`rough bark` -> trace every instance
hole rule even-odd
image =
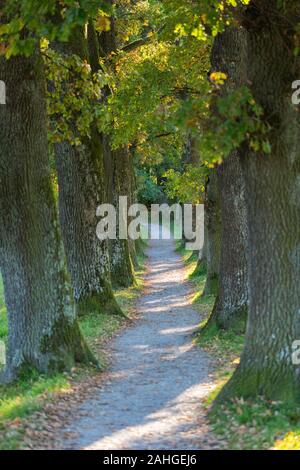
[[[43,64],[38,49],[29,59],[20,56],[7,60],[2,58],[0,62],[0,79],[6,83],[7,97],[7,104],[0,106],[0,211],[1,215],[0,232],[1,243],[0,248],[1,269],[3,278],[9,330],[5,381],[13,380],[26,367],[32,367],[45,372],[71,367],[77,361],[88,362],[94,360],[82,337],[76,320],[72,293],[64,260],[64,252],[60,236],[48,158],[47,125],[45,99],[45,84]]]
[[[128,196],[128,208],[132,202],[132,189],[133,167],[130,160],[131,156],[127,146],[112,150],[111,148],[109,135],[103,135],[105,154],[106,176],[108,188],[108,201],[114,204],[118,215],[119,211],[119,196]],[[114,240],[110,240],[110,268],[113,285],[126,287],[134,283],[134,273],[132,259],[136,261],[135,246],[134,242],[127,239],[121,239],[118,235],[119,225],[117,228],[117,238]],[[111,17],[111,26],[109,32],[102,32],[99,40],[100,46],[100,53],[106,60],[112,52],[116,51],[116,37],[114,20]],[[110,92],[107,87],[105,93],[108,96]]]
[[[106,179],[108,187],[108,202],[112,203],[116,209],[117,213],[117,239],[109,241],[110,255],[110,269],[112,281],[115,286],[119,286],[126,287],[130,285],[134,282],[134,275],[128,239],[121,239],[119,236],[119,196],[128,196],[128,208],[132,201],[130,196],[131,188],[131,181],[129,156],[129,152],[127,148],[123,148],[115,150],[110,149],[110,140],[108,136],[104,136],[105,146],[106,172]]]
[[[221,245],[219,279],[219,290],[213,310],[207,325],[216,324],[218,328],[227,329],[233,329],[238,332],[245,331],[248,307],[248,285],[246,251],[247,231],[245,197],[244,184],[240,160],[238,153],[232,153],[223,163],[218,169],[218,178],[220,190],[221,208]]]
[[[286,2],[285,10],[279,10],[278,1],[257,1],[247,9],[244,19],[244,23],[248,29],[248,75],[254,97],[263,107],[265,115],[272,127],[270,138],[272,146],[272,154],[268,155],[247,151],[242,160],[243,170],[246,186],[247,215],[249,230],[249,267],[250,289],[249,317],[248,321],[245,348],[238,368],[230,381],[218,397],[218,402],[234,396],[253,397],[264,395],[267,399],[300,402],[299,365],[293,364],[292,357],[292,343],[300,338],[300,292],[299,285],[300,263],[300,237],[299,233],[300,221],[300,132],[299,109],[291,103],[291,82],[300,76],[299,60],[293,55],[294,45],[294,36],[293,27],[299,20],[299,7],[293,2]]]
[[[247,232],[245,188],[240,159],[243,150],[239,149],[226,158],[217,170],[221,204],[221,246],[219,280],[219,292],[211,315],[208,322],[207,326],[214,324],[223,329],[233,329],[237,331],[245,331],[248,307],[248,285],[246,251],[247,245]],[[246,82],[246,33],[243,28],[231,27],[216,38],[212,52],[212,69],[225,72],[227,76],[226,85],[222,89],[222,94],[229,93]]]
[[[81,138],[82,145],[74,146],[66,141],[55,144],[55,150],[59,189],[59,209],[63,238],[66,251],[69,271],[71,275],[78,314],[90,313],[95,311],[116,314],[122,313],[114,297],[112,289],[109,268],[109,250],[108,241],[101,241],[97,238],[96,231],[98,220],[96,216],[96,208],[107,200],[104,170],[104,153],[102,137],[97,130],[96,126],[92,124],[91,129],[91,137]],[[89,30],[89,42],[86,41],[82,30],[78,28],[72,34],[68,43],[53,45],[59,52],[66,55],[77,54],[83,59],[91,59],[91,67],[97,67],[96,47],[94,43],[96,36],[92,36],[91,24]]]
[[[207,278],[204,290],[203,295],[216,295],[218,292],[218,282],[220,263],[221,228],[220,215],[220,196],[217,172],[215,169],[210,171],[209,177],[206,184],[205,203],[205,224],[206,246],[207,268]]]

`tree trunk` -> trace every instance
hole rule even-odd
[[[210,171],[209,178],[206,185],[205,204],[205,225],[206,245],[207,267],[207,278],[204,290],[203,295],[217,295],[218,291],[218,282],[220,263],[221,228],[220,215],[220,197],[218,180],[217,176],[217,172],[215,169]]]
[[[234,396],[253,397],[262,395],[271,400],[300,401],[299,365],[292,364],[293,341],[300,339],[300,291],[299,286],[300,264],[300,241],[299,237],[300,217],[300,132],[299,109],[291,103],[291,82],[300,76],[299,60],[294,57],[293,27],[299,20],[299,7],[291,2],[287,2],[283,12],[277,2],[268,0],[257,2],[257,6],[248,7],[245,17],[245,23],[249,30],[248,51],[248,73],[252,91],[257,102],[261,104],[272,127],[270,134],[272,153],[268,155],[247,151],[242,161],[246,187],[247,214],[249,229],[249,247],[250,303],[245,348],[238,368],[230,381],[218,397],[218,402]]]
[[[118,215],[119,209],[119,196],[128,196],[128,208],[132,203],[132,176],[133,167],[130,161],[131,158],[128,147],[125,147],[112,150],[110,144],[110,135],[104,135],[105,160],[107,169],[106,176],[108,187],[108,201],[114,204]],[[135,247],[133,241],[126,239],[121,239],[118,235],[119,225],[117,228],[117,238],[114,240],[110,240],[110,268],[113,285],[126,287],[134,283],[134,273],[131,255],[131,251],[135,259]],[[100,50],[103,58],[107,59],[110,54],[116,50],[116,37],[114,19],[110,17],[111,25],[109,32],[102,32],[100,38]],[[106,97],[111,92],[106,87]],[[109,1],[113,4],[115,2]]]
[[[246,207],[244,182],[240,160],[241,150],[239,149],[226,158],[217,170],[221,204],[221,247],[219,281],[219,292],[207,326],[214,324],[223,329],[233,329],[238,332],[245,331],[248,307],[248,286],[246,253],[247,237]],[[221,95],[229,93],[246,82],[246,68],[245,64],[247,51],[246,44],[246,33],[243,28],[232,27],[216,37],[212,52],[212,70],[225,72],[227,76],[226,84],[222,89]]]
[[[81,138],[82,146],[73,146],[67,141],[55,144],[56,165],[58,174],[60,218],[69,271],[71,275],[78,315],[95,312],[117,314],[122,313],[116,301],[112,290],[109,269],[109,259],[108,242],[98,240],[96,233],[97,222],[96,211],[98,206],[106,201],[106,186],[104,178],[104,153],[102,137],[92,123],[91,138]],[[77,54],[83,59],[89,59],[87,44],[81,29],[77,28],[73,33],[68,43],[55,45],[56,50],[63,54]],[[95,68],[97,61],[94,56],[93,41],[90,35],[88,45],[93,53],[91,63]]]
[[[115,150],[111,150],[109,136],[104,136],[105,143],[106,177],[108,188],[108,202],[112,203],[116,209],[117,213],[117,236],[115,240],[110,240],[110,268],[112,281],[115,286],[127,287],[134,282],[134,276],[132,263],[131,259],[128,239],[121,239],[119,236],[119,224],[118,220],[119,210],[119,196],[128,196],[128,208],[131,203],[131,177],[129,169],[129,157],[127,148],[123,148]]]
[[[207,262],[207,236],[205,224],[204,222],[204,241],[203,246],[201,250],[199,250],[197,266],[205,266],[206,268]]]
[[[237,151],[228,157],[218,169],[218,178],[220,190],[221,208],[221,247],[219,281],[219,292],[211,315],[207,325],[215,324],[222,329],[233,329],[237,332],[241,332],[245,331],[248,307],[248,285],[246,251],[247,231],[245,198],[244,183],[239,155]]]
[[[130,204],[134,204],[138,202],[137,199],[137,191],[135,171],[134,162],[134,153],[131,148],[128,148],[128,176],[130,179]],[[143,254],[143,244],[141,238],[134,240],[128,239],[129,249],[131,261],[134,268],[139,268],[138,254]],[[133,218],[129,218],[129,223],[131,219]]]
[[[83,339],[76,320],[71,289],[64,261],[64,252],[60,236],[48,158],[46,106],[44,70],[39,51],[36,51],[30,58],[18,57],[7,60],[1,58],[0,69],[0,79],[6,83],[7,97],[7,104],[0,106],[0,170],[1,180],[0,205],[1,269],[3,277],[9,329],[6,371],[4,379],[8,381],[13,380],[26,367],[33,367],[42,372],[47,372],[71,367],[76,361],[89,362],[94,360]]]

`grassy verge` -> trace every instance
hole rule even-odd
[[[188,251],[182,246],[181,242],[177,242],[176,250],[182,257],[185,264],[187,268],[187,274],[190,281],[194,284],[195,292],[192,302],[196,308],[203,317],[207,318],[214,304],[215,297],[212,295],[203,297],[203,291],[205,286],[206,280],[206,271],[205,266],[198,266],[198,259],[196,254],[190,251]]]
[[[300,448],[300,410],[293,406],[278,402],[268,401],[261,397],[252,400],[234,399],[227,403],[214,408],[214,412],[210,412],[210,406],[221,389],[230,378],[239,362],[239,358],[243,349],[244,337],[235,333],[218,330],[214,327],[201,333],[201,329],[205,322],[203,322],[196,340],[198,345],[205,349],[216,358],[217,363],[216,376],[216,386],[208,396],[205,403],[207,409],[212,431],[226,442],[226,449],[241,449],[245,450],[266,449],[295,450]]]
[[[43,409],[46,403],[53,401],[63,394],[71,394],[75,390],[74,384],[87,381],[91,377],[100,373],[93,368],[80,368],[75,368],[69,373],[58,373],[51,376],[44,376],[34,371],[21,378],[17,382],[10,385],[0,385],[0,450],[9,449],[19,449],[23,438],[24,428],[20,430],[20,425],[24,419],[29,418],[33,413]],[[80,319],[80,327],[89,345],[101,364],[106,364],[105,344],[126,322],[123,318],[104,314],[100,315],[91,313]],[[141,276],[143,272],[144,256],[139,256],[140,267],[136,274],[136,281],[135,285],[126,289],[120,289],[115,292],[118,303],[129,318],[133,318],[135,314],[135,300],[140,293],[143,285]],[[7,334],[7,325],[2,283],[0,278],[0,340],[5,341]]]
[[[282,403],[283,402],[268,401],[259,396],[255,400],[251,400],[235,399],[225,405],[219,406],[210,416],[211,428],[215,434],[225,439],[227,443],[227,448],[237,450],[258,450],[270,449],[285,450],[300,450],[300,410],[293,406]],[[208,401],[215,397],[211,396]]]
[[[267,401],[260,396],[253,400],[234,399],[227,403],[214,408],[214,412],[210,412],[210,406],[221,389],[232,375],[239,361],[244,342],[244,336],[228,331],[223,331],[213,327],[201,333],[201,328],[205,325],[205,320],[200,326],[200,332],[196,339],[198,345],[206,350],[215,357],[217,363],[216,376],[216,386],[208,396],[205,403],[207,409],[212,431],[224,441],[226,441],[226,449],[241,449],[245,450],[266,449],[295,450],[300,448],[300,410],[293,406],[278,402]]]

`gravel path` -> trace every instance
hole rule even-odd
[[[77,433],[77,437],[63,443],[64,448],[113,450],[120,449],[183,449],[197,449],[205,447],[206,430],[201,421],[200,403],[211,387],[209,375],[210,361],[206,353],[193,345],[192,335],[200,321],[199,314],[190,306],[190,289],[181,258],[174,250],[173,241],[152,241],[148,251],[149,259],[146,277],[146,291],[138,303],[139,319],[114,339],[111,346],[112,362],[108,378],[95,396],[80,405],[78,412],[79,417],[64,431],[71,433]]]

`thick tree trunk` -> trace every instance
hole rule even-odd
[[[209,177],[206,184],[205,205],[205,224],[206,246],[207,268],[207,278],[204,290],[203,295],[217,295],[218,291],[218,283],[220,263],[221,230],[220,211],[220,196],[217,172],[215,169],[210,171]]]
[[[37,51],[29,58],[19,57],[8,60],[1,59],[0,68],[0,79],[6,83],[7,97],[7,104],[0,106],[0,207],[1,269],[3,277],[9,329],[5,380],[12,380],[26,367],[34,367],[43,373],[72,366],[75,361],[88,362],[94,360],[82,337],[76,320],[71,289],[64,261],[64,252],[60,237],[54,196],[51,181],[48,154],[44,69],[39,52]]]
[[[69,270],[71,274],[78,314],[96,312],[121,313],[113,294],[109,270],[109,259],[108,242],[99,240],[96,235],[96,229],[98,221],[96,214],[96,208],[105,201],[102,193],[104,185],[101,161],[101,145],[95,147],[96,141],[93,146],[89,143],[81,148],[75,147],[66,142],[55,145],[59,187],[59,199],[60,217],[64,242],[66,250]]]
[[[272,155],[264,155],[248,151],[242,161],[246,187],[247,213],[249,229],[249,251],[250,296],[249,313],[245,348],[238,368],[230,381],[218,397],[218,402],[234,396],[253,397],[262,395],[271,400],[300,401],[300,366],[292,363],[293,342],[300,339],[300,291],[299,286],[300,264],[300,192],[299,188],[300,172],[300,132],[299,109],[291,103],[291,82],[300,76],[299,59],[295,59],[293,53],[294,47],[292,26],[299,22],[299,7],[288,1],[285,10],[279,10],[278,2],[268,0],[257,2],[257,6],[248,8],[245,18],[245,23],[249,29],[248,54],[248,67],[249,81],[255,100],[263,106],[265,114],[272,126],[270,136],[272,147]]]
[[[60,218],[69,271],[71,275],[78,314],[97,312],[105,312],[115,314],[122,313],[116,301],[112,290],[109,269],[109,259],[108,242],[98,240],[96,233],[96,228],[99,221],[96,216],[96,210],[98,206],[106,201],[106,188],[104,170],[104,152],[102,138],[93,124],[91,130],[91,138],[81,138],[82,146],[72,146],[70,142],[55,143],[55,150],[59,189],[59,200]],[[82,30],[78,28],[74,32],[68,43],[54,46],[59,52],[67,55],[72,54],[77,54],[83,59],[89,58],[87,44]],[[93,38],[89,37],[89,47],[93,51],[91,64],[96,67],[95,52],[93,48]]]
[[[110,269],[112,281],[115,286],[119,286],[126,287],[130,285],[134,282],[134,278],[133,267],[130,252],[128,239],[121,239],[119,236],[119,196],[128,196],[128,208],[131,203],[131,179],[129,161],[128,149],[124,148],[113,150],[110,147],[110,141],[109,136],[104,136],[105,143],[106,175],[106,179],[108,187],[108,202],[113,204],[117,212],[117,236],[115,240],[109,240],[110,250]]]
[[[246,251],[247,241],[247,232],[246,209],[244,182],[240,160],[241,150],[237,150],[227,157],[217,170],[221,204],[221,247],[219,281],[219,292],[207,326],[214,324],[223,329],[233,329],[237,331],[245,331],[248,307],[248,285]],[[246,82],[246,31],[242,28],[232,27],[227,29],[224,33],[217,36],[212,52],[212,70],[225,72],[227,76],[226,84],[222,90],[222,94],[228,93]]]
[[[218,178],[220,190],[221,206],[221,247],[219,281],[219,292],[211,315],[207,325],[216,324],[219,328],[226,329],[233,329],[238,332],[245,331],[248,307],[248,285],[246,252],[247,230],[245,196],[244,183],[239,155],[236,151],[228,157],[218,169]]]

